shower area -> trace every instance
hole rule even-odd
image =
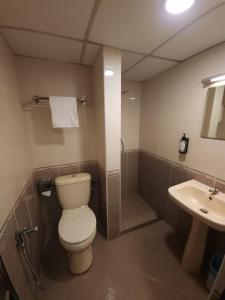
[[[121,228],[121,233],[125,233],[146,225],[153,223],[157,220],[157,215],[148,202],[143,199],[139,193],[139,184],[140,186],[139,177],[139,150],[140,115],[141,103],[141,82],[128,81],[124,80],[122,82],[121,111]]]

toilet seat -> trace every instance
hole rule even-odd
[[[60,240],[65,244],[74,246],[76,245],[83,244],[90,239],[92,240],[94,238],[96,231],[96,219],[94,214],[91,209],[87,206],[83,206],[81,207],[69,210],[63,210],[61,218],[59,222],[58,228],[58,232]]]

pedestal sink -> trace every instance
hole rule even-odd
[[[173,186],[168,189],[169,194],[172,200],[179,206],[188,213],[193,216],[192,226],[182,259],[182,266],[185,271],[193,273],[197,273],[200,272],[204,252],[208,229],[209,226],[219,231],[225,231],[225,194],[218,192],[214,195],[208,191],[212,188],[195,180],[191,180],[186,182]]]

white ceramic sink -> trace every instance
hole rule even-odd
[[[183,254],[182,265],[185,270],[191,272],[196,273],[200,271],[204,252],[208,229],[209,226],[219,231],[225,231],[225,194],[219,192],[214,195],[208,191],[212,188],[201,183],[195,180],[191,180],[186,182],[170,187],[168,191],[171,198],[175,203],[188,213],[193,216],[192,228]]]
[[[209,198],[210,194],[209,189],[211,188],[195,180],[191,180],[186,182],[179,184],[169,188],[169,194],[174,201],[182,208],[188,213],[194,217],[199,218],[202,222],[211,227],[219,231],[225,231],[225,194],[220,192],[212,197],[211,201]]]

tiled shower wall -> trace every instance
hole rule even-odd
[[[122,196],[132,193],[138,192],[137,191],[138,185],[138,162],[139,150],[135,149],[134,150],[130,150],[121,152],[121,190]]]
[[[176,205],[168,196],[168,188],[172,186],[188,180],[195,179],[206,185],[218,187],[221,192],[225,192],[225,182],[222,181],[216,178],[182,166],[147,152],[141,151],[139,152],[138,173],[138,192],[151,206],[156,212],[159,217],[163,219],[175,229],[185,241],[188,236],[191,227],[192,217],[189,215]],[[206,262],[210,258],[213,253],[222,251],[225,252],[225,234],[216,231],[210,228],[206,248]]]

